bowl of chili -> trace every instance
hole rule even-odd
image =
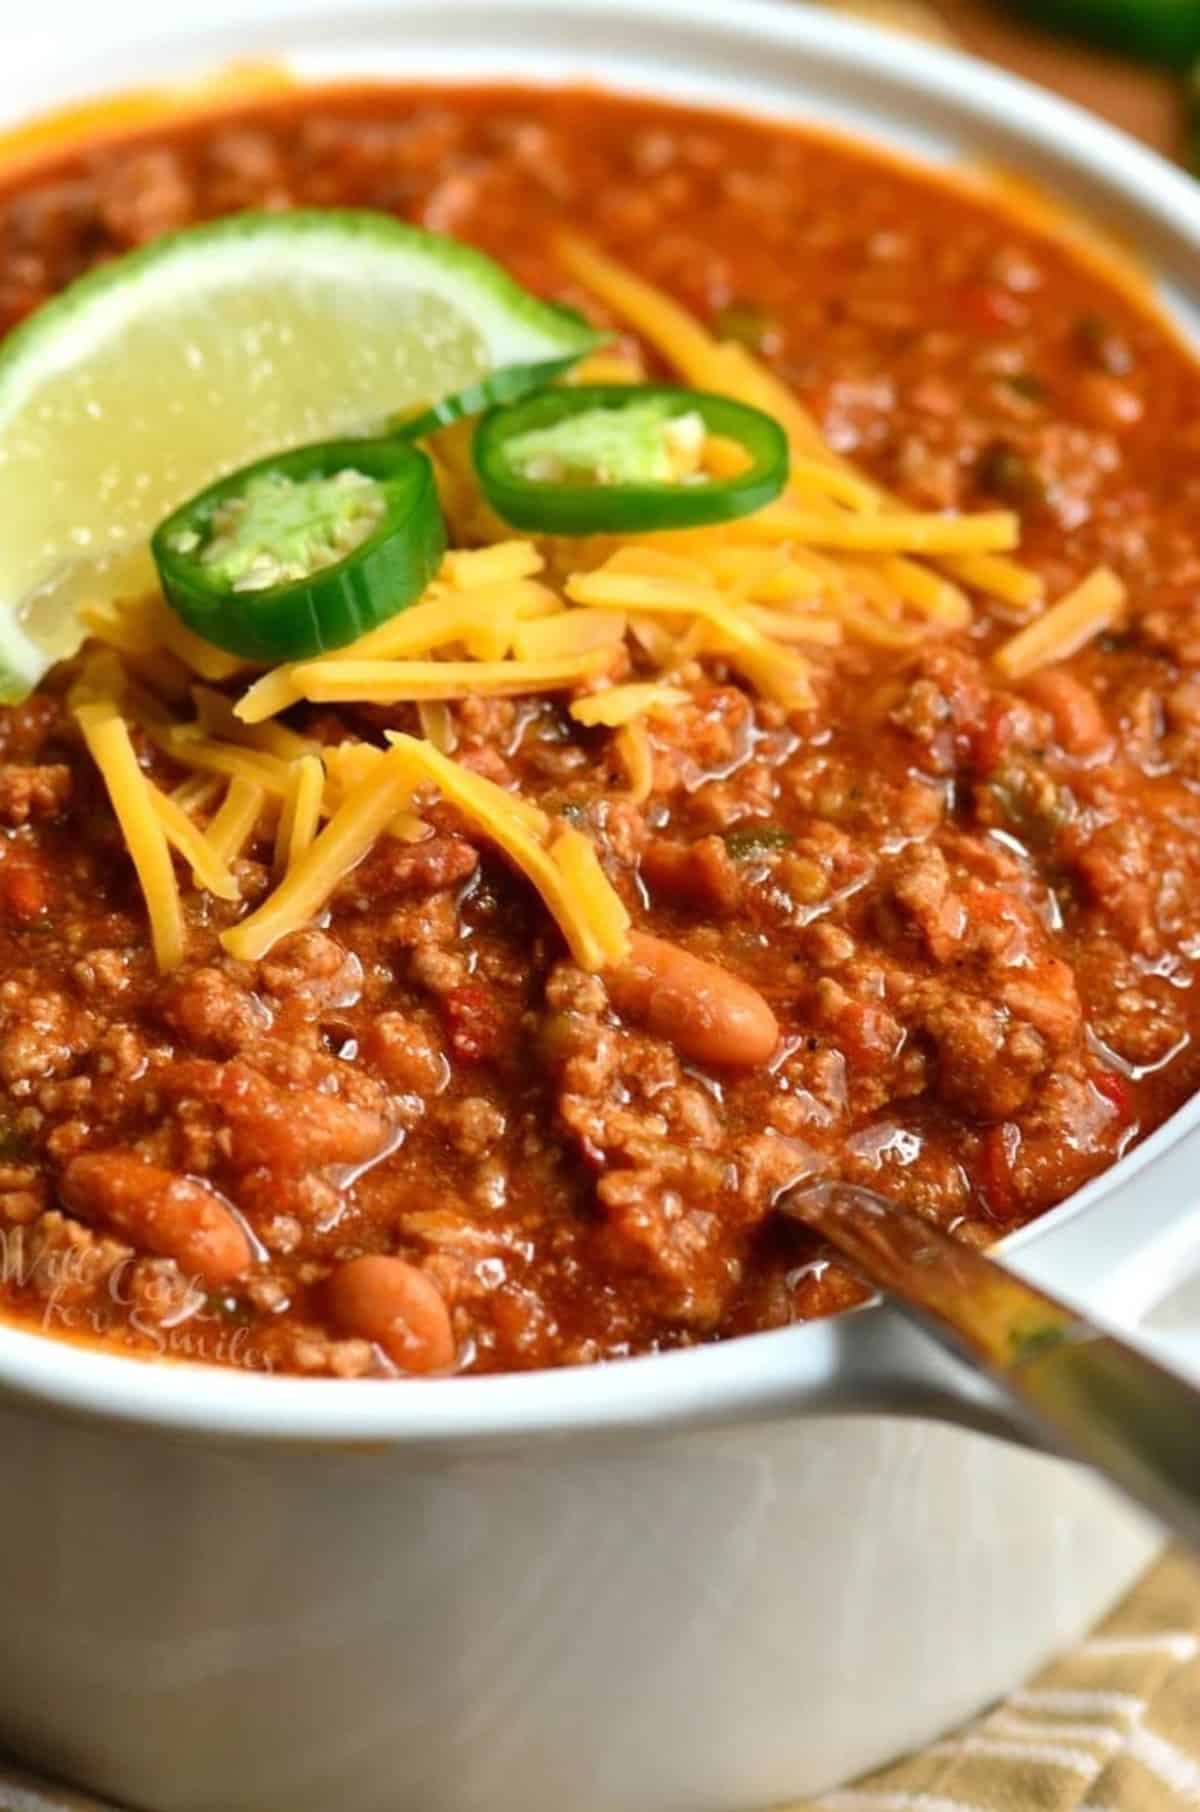
[[[924,579],[846,678],[848,710],[797,739],[795,695],[747,725],[741,695],[787,673],[786,649],[738,668],[729,615],[709,614],[736,678],[683,748],[688,799],[642,873],[661,914],[611,998],[643,1042],[559,1102],[581,1161],[605,1170],[622,1132],[596,1118],[608,1094],[634,1111],[656,1162],[736,1144],[741,1165],[800,1164],[834,1138],[877,1185],[965,1203],[983,1238],[1008,1230],[1013,1263],[1116,1317],[1144,1311],[1188,1258],[1194,1135],[1185,997],[1186,791],[1187,734],[1187,600],[1131,647],[1123,614],[1140,585],[1186,594],[1187,416],[1196,370],[1127,267],[1064,219],[946,174],[959,160],[1003,161],[1130,234],[1185,331],[1194,305],[1200,212],[1185,180],[1095,121],[970,61],[789,6],[576,1],[410,6],[179,8],[166,31],[132,0],[64,49],[25,37],[3,65],[6,117],[241,57],[279,56],[305,86],[165,123],[148,98],[68,124],[46,182],[47,136],[16,134],[2,226],[10,319],[95,255],[232,207],[300,200],[396,208],[479,244],[550,290],[538,222],[564,214],[742,349],[789,374],[857,485],[887,483],[929,522],[1016,510],[1029,564],[1068,610],[1047,633],[1016,598],[973,611],[966,649],[926,648],[911,619],[953,595]],[[0,1739],[36,1762],[158,1812],[348,1805],[737,1809],[827,1787],[965,1717],[1086,1626],[1153,1553],[1157,1537],[1069,1467],[1011,1444],[994,1408],[811,1253],[774,1250],[769,1225],[729,1246],[686,1217],[683,1246],[652,1230],[635,1160],[611,1165],[606,1256],[579,1297],[511,1288],[457,1377],[328,1376],[357,1357],[312,1339],[314,1377],[233,1312],[191,1349],[138,1272],[105,1271],[110,1317],[156,1365],[97,1343],[89,1227],[102,1198],[111,1236],[129,1179],[71,1130],[91,1112],[76,1081],[114,1073],[130,1043],[89,1044],[72,988],[112,1033],[101,952],[123,936],[72,894],[59,928],[84,927],[71,955],[9,957],[20,1012],[0,1043],[0,1075],[57,1128],[65,1170],[41,1294],[29,1295],[23,1242],[5,1240],[5,1287],[26,1306],[0,1329],[0,1418],[22,1482],[3,1512]],[[336,1115],[221,1046],[230,1029],[330,982],[322,1034],[345,1063],[368,1038],[397,1043],[392,999],[365,1002],[312,941],[277,967],[264,994],[176,980],[147,1008],[189,1065],[183,1093],[261,1159],[290,1140],[302,1177],[354,1164],[367,1096]],[[476,473],[501,519],[557,535],[693,533],[658,477],[596,479],[597,416],[626,406],[605,387],[503,398],[474,444]],[[469,908],[486,989],[433,937],[411,941],[457,1066],[495,1060],[514,1004],[494,982],[545,931],[493,875]],[[413,1237],[464,1262],[441,1196],[496,1187],[496,1092],[471,1080],[424,1152]],[[777,483],[779,428],[745,396],[716,414],[701,423],[741,448],[718,512],[737,524],[737,485]],[[163,580],[193,614],[226,600],[194,555],[225,499],[207,497],[167,531]],[[669,571],[581,571],[572,603],[670,617]],[[921,550],[859,525],[845,549],[788,496],[790,542],[817,534],[811,562],[913,560]],[[531,1067],[597,1056],[570,1048],[595,985],[559,973]],[[748,748],[766,747],[792,804],[725,814]],[[546,1191],[564,1163],[535,1081],[521,1121],[531,1188]],[[748,990],[713,1033],[702,1004],[714,947],[735,952]],[[298,1169],[265,1163],[271,1197],[250,1219],[280,1243]],[[480,1299],[525,1260],[475,1226]],[[379,1304],[353,1245],[335,1294],[350,1322]],[[537,760],[559,788],[578,768],[560,729],[539,739]],[[446,833],[433,895],[468,880],[478,864]],[[4,899],[36,901],[38,862],[8,854]],[[1121,776],[1121,809],[1096,781],[1140,735],[1147,749]],[[441,1072],[409,1026],[401,1055],[410,1077]],[[1044,881],[1070,867],[1071,964],[1060,955],[1064,897]],[[789,1111],[743,1080],[762,1071],[768,1045]],[[13,1150],[12,1195],[38,1190],[25,1150]],[[765,933],[757,902],[784,895],[788,923]],[[480,794],[422,755],[449,800]],[[321,90],[368,75],[412,88]],[[406,1326],[436,1312],[406,1284]],[[818,485],[791,430],[792,478]],[[39,747],[36,700],[12,732]],[[710,932],[752,920],[756,946]],[[875,1103],[846,1122],[847,1090]],[[709,1238],[709,1273],[685,1256]]]

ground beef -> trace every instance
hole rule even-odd
[[[56,817],[62,813],[70,797],[72,785],[72,775],[69,766],[63,763],[27,765],[13,763],[0,766],[0,823],[15,827],[24,825],[32,819]]]

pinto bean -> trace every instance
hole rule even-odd
[[[697,1062],[750,1068],[765,1063],[778,1043],[779,1027],[770,1007],[755,989],[716,965],[695,957],[674,944],[642,932],[633,932],[627,961],[605,974],[609,995],[618,1010],[651,1032],[672,1042],[683,1057]]]
[[[246,1066],[229,1065],[229,1084],[224,1098],[232,1131],[235,1161],[241,1165],[261,1164],[281,1170],[299,1170],[331,1163],[358,1164],[375,1157],[385,1142],[388,1128],[379,1114],[312,1089],[288,1090],[274,1088]]]
[[[86,1223],[98,1222],[142,1249],[175,1261],[182,1273],[213,1288],[229,1284],[251,1265],[253,1254],[250,1239],[228,1204],[214,1190],[192,1178],[144,1161],[133,1151],[117,1149],[79,1154],[67,1165],[59,1187],[65,1205]]]
[[[335,1319],[348,1334],[378,1344],[397,1366],[410,1373],[448,1371],[455,1363],[456,1347],[447,1304],[434,1282],[415,1266],[395,1256],[366,1256],[343,1262],[333,1274],[328,1285],[330,1305]]]
[[[1055,667],[1049,667],[1032,675],[1025,684],[1026,695],[1050,713],[1054,722],[1056,739],[1068,753],[1084,756],[1094,753],[1111,741],[1110,734],[1100,706],[1093,691],[1073,675]]]
[[[239,1170],[262,1166],[274,1171],[294,1173],[331,1164],[358,1164],[375,1157],[386,1141],[388,1128],[381,1114],[311,1088],[281,1088],[248,1063],[238,1060],[220,1064],[197,1061],[177,1064],[169,1084],[175,1093],[192,1093],[214,1104],[230,1132],[233,1162]]]

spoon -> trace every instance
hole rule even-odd
[[[829,1180],[794,1186],[776,1206],[826,1239],[865,1281],[888,1294],[897,1309],[958,1358],[989,1378],[1015,1407],[1018,1421],[1039,1443],[1089,1465],[1200,1552],[1200,1389],[1132,1344],[1015,1275],[995,1259],[957,1241],[921,1217],[864,1188]]]

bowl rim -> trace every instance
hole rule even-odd
[[[793,1413],[835,1401],[867,1327],[886,1315],[873,1309],[685,1350],[547,1371],[422,1381],[418,1385],[261,1375],[236,1367],[146,1360],[0,1322],[0,1399],[23,1400],[72,1415],[187,1434],[318,1446],[375,1443],[425,1446],[656,1429]],[[636,0],[439,0],[437,23],[478,31],[481,49],[509,44],[517,28],[544,31],[548,15],[569,34],[570,22],[636,35],[640,23],[671,28],[685,69],[685,87],[612,79],[599,58],[584,56],[584,76],[605,87],[686,99],[686,64],[699,47],[741,46],[806,59],[852,87],[861,82],[904,119],[923,97],[973,133],[1033,151],[1067,179],[1098,190],[1166,255],[1164,268],[1200,281],[1200,199],[1192,180],[1127,135],[1052,94],[959,52],[782,0]],[[244,0],[236,13],[209,7],[204,29],[171,23],[171,44],[192,68],[210,66],[231,53],[213,34],[237,41],[239,19],[281,31],[287,44],[301,38],[324,0]],[[1109,1171],[1006,1243],[1007,1250],[1035,1253],[1040,1238],[1074,1220],[1184,1138],[1200,1121],[1199,1096]],[[432,10],[411,0],[344,0],[337,23],[373,23],[391,33]],[[771,117],[777,110],[750,97],[741,106],[727,85],[725,100],[705,94],[698,103]],[[894,154],[898,131],[855,129],[852,136]],[[130,0],[129,12],[149,24],[155,10],[144,0]],[[442,68],[434,54],[395,80]],[[145,31],[110,53],[132,56]],[[461,72],[465,81],[484,80],[474,68]],[[528,86],[547,79],[533,71]]]

